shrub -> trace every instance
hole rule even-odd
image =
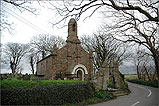
[[[77,102],[81,102],[81,101],[89,98],[93,96],[92,87],[89,85],[91,84],[81,83],[78,83],[74,84],[69,84],[53,85],[41,87],[27,88],[28,89],[21,88],[5,89],[1,89],[1,101],[2,105],[59,105],[73,103]]]
[[[94,97],[101,98],[104,100],[108,99],[112,99],[113,98],[111,94],[106,91],[100,90],[99,91],[95,91],[94,96]]]
[[[112,81],[113,80],[109,80],[108,83],[108,87],[113,88],[114,88]]]
[[[125,84],[126,89],[128,89],[128,83],[126,81]]]
[[[131,80],[127,79],[127,81],[134,83],[135,83],[148,86],[154,87],[158,88],[159,86],[159,81],[155,80],[156,81],[152,81],[138,80],[137,79]]]
[[[90,105],[91,104],[100,103],[108,100],[113,99],[113,95],[107,91],[103,91],[101,90],[99,91],[95,91],[93,97],[91,98],[86,99],[79,103],[73,104],[69,104],[69,106],[85,106],[89,104]]]

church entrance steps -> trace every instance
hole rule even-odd
[[[117,97],[120,96],[128,95],[128,92],[127,92],[123,90],[111,88],[108,88],[108,91],[112,93],[113,95]]]

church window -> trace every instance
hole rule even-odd
[[[75,31],[75,24],[73,24],[72,32],[73,31]]]

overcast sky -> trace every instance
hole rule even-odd
[[[3,30],[2,34],[1,43],[12,42],[25,43],[29,43],[30,39],[34,36],[39,34],[46,33],[51,34],[56,36],[60,36],[66,40],[67,34],[67,27],[65,27],[61,29],[60,28],[52,27],[51,21],[55,16],[55,12],[47,8],[42,7],[38,6],[38,7],[40,10],[38,15],[34,15],[28,12],[27,11],[22,13],[18,10],[17,9],[13,9],[12,6],[8,5],[2,5],[2,6],[5,10],[8,17],[9,22],[13,22],[14,23],[13,26],[14,30],[13,32],[14,34],[12,35],[6,31],[4,32]],[[82,36],[84,34],[91,34],[97,30],[101,24],[101,17],[98,16],[100,16],[99,13],[96,12],[92,17],[83,21],[83,19],[81,19],[77,22],[78,26],[78,36]],[[53,19],[56,20],[56,19],[57,18]],[[69,20],[70,19],[66,20],[69,21]]]
[[[61,29],[54,27],[53,29],[52,24],[49,23],[53,20],[56,20],[55,13],[55,12],[50,9],[40,6],[35,3],[35,4],[32,5],[36,7],[39,9],[38,13],[39,13],[38,15],[34,15],[28,12],[27,11],[22,13],[18,10],[13,8],[12,5],[6,4],[1,6],[5,10],[5,14],[7,15],[9,22],[14,23],[13,26],[14,30],[13,31],[14,34],[7,33],[9,32],[7,31],[3,31],[2,34],[1,39],[1,43],[4,44],[8,42],[26,43],[30,43],[29,42],[33,36],[35,36],[39,34],[45,33],[57,36],[59,36],[66,40],[67,36],[67,27],[65,27]],[[88,35],[90,35],[98,29],[101,24],[102,26],[103,20],[103,19],[100,13],[99,12],[95,12],[95,13],[92,17],[87,19],[84,22],[84,17],[86,16],[81,17],[81,19],[77,22],[78,26],[78,35],[79,37],[85,34]],[[1,73],[4,73],[11,72],[11,71],[7,69],[7,71],[5,70],[1,70]],[[25,69],[22,73],[26,73]],[[31,71],[27,71],[27,73],[31,73]],[[68,23],[69,19],[68,19],[66,23]],[[25,67],[27,67],[26,65]],[[127,67],[126,69],[128,69]],[[89,11],[88,12],[89,14]]]

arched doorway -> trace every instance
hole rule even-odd
[[[75,74],[77,78],[80,78],[78,79],[84,81],[85,79],[85,75],[89,75],[88,74],[87,68],[83,65],[81,64],[77,64],[73,69],[72,73],[70,74]]]
[[[77,77],[79,80],[83,80],[83,79],[82,76],[83,78],[82,72],[83,71],[79,70],[77,72]]]

